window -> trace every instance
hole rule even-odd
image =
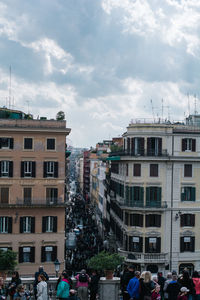
[[[12,233],[12,217],[0,217],[0,234],[3,233]]]
[[[21,177],[36,177],[36,162],[32,161],[22,161],[21,164]]]
[[[192,177],[192,164],[184,164],[184,177]]]
[[[158,177],[158,164],[150,164],[150,177]]]
[[[133,176],[141,176],[141,164],[134,164],[133,167]]]
[[[0,247],[0,250],[7,252],[8,250],[12,250],[12,247]]]
[[[57,216],[45,216],[47,217],[43,217],[42,220],[42,230],[43,234],[45,232],[57,232]]]
[[[111,162],[111,172],[114,173],[119,174],[119,165],[120,164],[116,163]]]
[[[146,227],[161,227],[161,215],[151,214],[150,215],[146,215]]]
[[[158,156],[162,155],[162,138],[157,138],[153,137],[151,138],[147,138],[147,155],[150,156]]]
[[[57,246],[45,246],[41,248],[41,262],[54,262],[56,260],[57,256]]]
[[[0,203],[3,204],[8,204],[9,202],[9,188],[5,187],[1,187],[0,190]]]
[[[161,187],[147,187],[146,190],[146,206],[151,207],[160,207],[161,205]]]
[[[5,161],[1,161],[0,164],[0,177],[13,177],[13,163],[12,161],[8,161],[4,160]]]
[[[126,165],[126,176],[128,176],[128,175],[129,167],[128,169],[129,165],[127,163]]]
[[[157,237],[146,237],[145,240],[145,253],[160,253],[161,251],[161,238],[159,237],[155,238]]]
[[[27,150],[32,150],[33,148],[33,139],[31,138],[24,138],[24,149]]]
[[[143,239],[142,237],[134,236],[130,236],[129,239],[129,251],[134,252],[143,252]]]
[[[47,188],[46,191],[46,197],[47,203],[52,204],[56,204],[58,199],[58,189],[56,188]]]
[[[28,188],[24,188],[24,204],[31,204],[32,198],[32,188],[26,187]]]
[[[31,263],[35,262],[35,247],[19,247],[19,263]]]
[[[125,204],[128,206],[133,207],[143,207],[144,191],[143,187],[138,186],[130,187],[126,186]]]
[[[181,214],[180,219],[180,225],[181,227],[188,226],[195,226],[195,215],[193,214]]]
[[[46,162],[44,162],[44,178],[48,177],[52,177],[57,178],[58,176],[58,162],[50,161]]]
[[[143,215],[139,214],[130,214],[130,226],[134,226],[143,227]]]
[[[181,193],[181,201],[195,201],[196,199],[196,188],[194,187],[183,187]]]
[[[53,138],[48,138],[47,141],[47,150],[55,150],[55,139]]]
[[[35,217],[20,217],[20,233],[34,233],[35,231]]]
[[[3,137],[1,137],[0,140],[0,149],[13,149],[13,140],[14,142],[13,138]]]
[[[132,146],[134,154],[135,155],[144,155],[144,138],[142,138],[136,137],[138,138],[134,138],[132,141]]]
[[[190,151],[195,152],[196,150],[196,140],[194,139],[188,138],[184,138],[186,139],[182,139],[182,149],[183,153],[185,151]]]
[[[191,237],[186,236],[182,237],[180,239],[180,252],[194,252],[195,250],[195,237]]]

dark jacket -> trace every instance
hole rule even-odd
[[[122,276],[121,281],[121,285],[122,291],[126,291],[128,284],[130,280],[131,279],[135,276],[135,272],[133,271],[127,271],[129,272],[125,272]]]
[[[143,292],[143,296],[151,296],[152,292],[155,287],[155,285],[153,281],[152,280],[148,282],[141,281],[141,285],[140,288]]]
[[[93,275],[92,274],[91,279],[89,286],[90,291],[95,292],[99,291],[98,290],[98,286],[99,280],[100,279],[99,275],[95,274],[97,275]]]
[[[188,295],[189,294],[194,295],[196,294],[195,287],[193,280],[190,278],[186,279],[183,277],[182,276],[179,280],[179,282],[181,286],[182,287],[186,287],[188,289],[189,289]]]
[[[168,285],[166,291],[168,294],[168,299],[173,300],[177,300],[177,298],[179,294],[181,286],[179,283],[180,282],[175,281],[171,281]]]

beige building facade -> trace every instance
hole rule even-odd
[[[111,190],[108,201],[110,205],[110,225],[117,238],[119,245],[119,252],[125,256],[127,261],[133,263],[138,270],[149,270],[153,273],[160,271],[167,272],[172,269],[181,272],[186,266],[191,272],[195,269],[200,270],[199,256],[200,252],[199,222],[200,218],[200,188],[199,184],[200,166],[200,128],[192,124],[146,123],[132,122],[127,128],[127,132],[123,135],[124,143],[124,150],[120,153],[111,154],[109,159],[111,168],[110,186]]]
[[[46,273],[55,274],[54,260],[58,259],[61,264],[61,269],[64,269],[65,245],[65,170],[66,159],[65,155],[66,147],[66,136],[70,133],[70,129],[66,128],[66,121],[46,120],[0,119],[0,247],[5,250],[9,248],[18,253],[18,269],[21,275],[33,275],[40,265],[44,266]]]

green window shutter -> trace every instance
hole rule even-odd
[[[183,192],[182,191],[182,187],[181,189],[181,201],[185,201],[185,194],[186,192],[184,187]]]
[[[126,204],[129,205],[129,188],[130,187],[126,186]]]
[[[139,200],[143,205],[144,199],[144,188],[142,187],[140,187],[139,194]]]
[[[147,205],[150,201],[150,187],[146,187],[146,203]]]
[[[134,187],[130,187],[130,203],[132,207],[134,204]]]
[[[161,202],[161,187],[158,187],[157,190],[157,201],[160,202]]]
[[[193,187],[191,189],[191,201],[196,201],[196,189],[197,188]]]

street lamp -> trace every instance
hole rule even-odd
[[[58,273],[60,269],[60,263],[58,259],[56,259],[54,263],[55,267],[56,277],[58,277]]]

